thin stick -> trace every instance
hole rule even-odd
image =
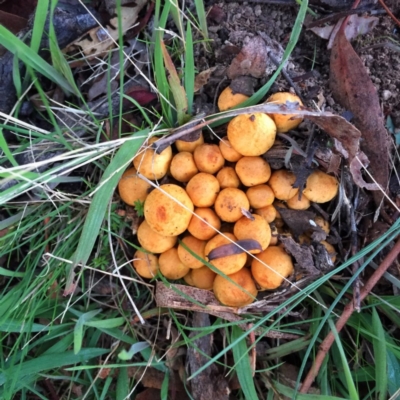
[[[299,391],[301,393],[307,393],[319,371],[322,364],[327,353],[331,347],[335,339],[334,335],[331,330],[322,343],[317,354],[312,367],[309,371]],[[367,295],[368,295],[379,280],[384,274],[392,263],[396,260],[400,252],[400,237],[392,249],[366,283],[360,293],[360,301],[364,300]],[[354,302],[350,301],[345,307],[341,316],[336,323],[336,330],[338,334],[341,331],[354,311]]]
[[[400,26],[400,21],[395,17],[391,11],[387,6],[384,1],[385,0],[379,0],[379,2],[386,11],[391,18],[393,19],[396,24]]]

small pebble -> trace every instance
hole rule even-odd
[[[388,90],[384,90],[382,94],[383,100],[385,100],[385,101],[392,97],[392,92]]]
[[[254,11],[255,16],[257,16],[257,17],[261,15],[262,14],[262,10],[260,5],[256,5]]]

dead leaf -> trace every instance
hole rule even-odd
[[[195,76],[194,88],[194,92],[198,92],[203,86],[207,84],[209,80],[212,73],[217,67],[214,67],[210,68],[201,72]]]
[[[345,32],[346,38],[350,41],[360,35],[364,35],[371,31],[375,28],[378,23],[379,19],[376,17],[353,14],[349,16],[349,18],[345,28]],[[318,27],[314,27],[310,29],[313,32],[318,36],[324,39],[329,39],[328,49],[331,49],[337,33],[334,29],[336,25],[332,24]],[[342,18],[336,23],[341,25],[344,19]]]
[[[208,260],[211,261],[215,259],[243,253],[246,250],[250,252],[261,252],[262,248],[258,241],[251,239],[247,239],[245,240],[240,240],[234,243],[225,244],[218,247],[212,250],[207,256]]]
[[[387,132],[384,125],[384,117],[380,105],[377,91],[361,60],[356,53],[341,29],[335,39],[331,54],[330,75],[330,83],[333,94],[337,101],[353,113],[355,126],[360,130],[363,140],[361,148],[369,159],[370,165],[370,173],[382,189],[386,191],[389,179],[389,142]],[[349,164],[353,174],[355,169],[360,171],[356,153],[353,152],[348,156],[355,156]],[[377,191],[374,195],[376,204],[380,204],[383,194]]]
[[[28,20],[17,15],[13,14],[0,10],[0,25],[2,25],[15,34],[16,34],[20,31],[26,27]]]
[[[92,29],[83,35],[65,48],[62,52],[67,53],[81,51],[90,59],[97,57],[107,51],[114,46],[114,42],[118,40],[119,35],[118,22],[118,17],[113,17],[106,28],[98,27]],[[139,12],[147,2],[147,0],[136,0],[136,6],[132,7],[121,7],[121,31],[124,33],[134,25],[137,20]]]
[[[268,60],[267,48],[264,41],[259,35],[251,39],[241,50],[240,52],[233,60],[227,71],[227,74],[230,80],[242,75],[249,75],[258,78],[265,76]]]

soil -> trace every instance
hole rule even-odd
[[[218,22],[209,17],[209,31],[213,49],[211,53],[203,53],[198,66],[200,70],[217,65],[227,67],[240,49],[251,38],[262,32],[285,47],[288,42],[297,14],[297,8],[293,7],[265,4],[257,4],[250,2],[208,3],[215,10],[211,15],[217,14]],[[364,62],[373,82],[378,90],[383,109],[386,116],[390,115],[396,127],[400,127],[400,95],[400,47],[396,49],[389,44],[388,38],[400,40],[400,28],[387,13],[379,15],[379,23],[372,32],[357,38],[352,43],[356,51]],[[343,112],[342,107],[335,102],[329,89],[330,53],[327,49],[327,41],[320,38],[310,30],[303,30],[298,43],[287,66],[288,71],[293,78],[313,71],[312,77],[299,82],[298,86],[304,98],[311,107],[315,101],[321,110],[339,112]],[[276,82],[271,92],[290,89],[290,84],[281,76]],[[400,11],[400,5],[387,1],[387,4],[396,16]],[[259,80],[260,85],[266,82],[267,78]],[[333,10],[325,9],[329,15]],[[376,5],[376,9],[383,10]],[[307,18],[306,23],[312,20]],[[375,48],[371,46],[380,46]]]

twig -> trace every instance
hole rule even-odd
[[[379,2],[386,11],[391,18],[393,19],[396,24],[400,26],[400,21],[395,17],[391,11],[387,6],[384,1],[385,0],[379,0]]]
[[[309,371],[299,391],[301,393],[307,393],[311,386],[320,369],[326,355],[335,340],[335,336],[331,330],[322,343],[316,356],[312,367]],[[400,237],[392,249],[366,283],[360,293],[360,301],[364,300],[366,296],[370,293],[373,288],[389,267],[397,258],[400,252]],[[345,307],[342,314],[335,325],[337,333],[341,331],[354,311],[354,302],[350,301]]]

